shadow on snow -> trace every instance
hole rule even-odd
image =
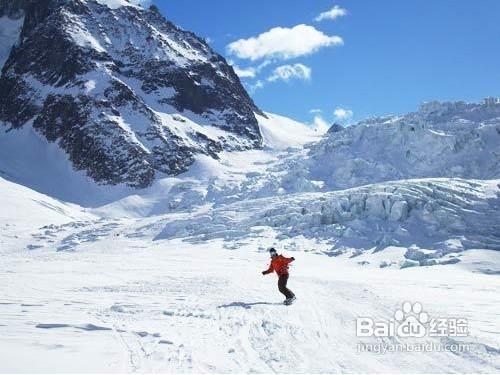
[[[260,305],[282,305],[282,303],[261,302],[254,302],[250,303],[242,302],[231,302],[233,303],[223,305],[219,305],[218,308],[240,307],[247,309],[251,309],[253,306]]]

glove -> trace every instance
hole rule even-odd
[[[296,259],[293,257],[291,257],[291,260],[294,261]]]
[[[266,275],[266,271],[262,271],[262,275]]]

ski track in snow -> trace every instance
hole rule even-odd
[[[498,371],[500,364],[497,313],[500,285],[496,276],[464,274],[454,265],[446,269],[428,268],[414,272],[375,269],[368,273],[360,267],[316,254],[294,254],[298,260],[292,270],[290,286],[299,296],[297,303],[290,307],[283,306],[276,288],[276,276],[261,277],[259,270],[267,266],[267,255],[249,244],[235,251],[224,249],[223,241],[215,240],[193,245],[176,240],[153,242],[127,235],[145,225],[142,220],[132,219],[124,220],[103,219],[71,222],[42,229],[50,242],[33,251],[10,252],[0,276],[2,312],[0,331],[5,339],[0,343],[2,370],[11,371],[25,367],[12,356],[13,347],[36,359],[29,366],[40,370],[57,360],[57,371],[62,371],[201,372],[269,372],[442,371]],[[409,295],[423,304],[428,312],[454,314],[468,317],[474,322],[472,336],[460,340],[472,343],[471,353],[402,353],[381,355],[357,352],[354,322],[357,316],[388,318]],[[453,296],[470,296],[464,305],[454,301]],[[60,247],[70,244],[79,250],[70,252]],[[394,283],[400,284],[396,289],[389,288]],[[479,332],[488,328],[491,333]],[[439,298],[447,295],[448,301]]]

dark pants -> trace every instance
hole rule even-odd
[[[287,299],[291,298],[295,296],[293,292],[289,289],[287,287],[287,283],[289,275],[280,275],[278,281],[278,288],[281,293],[284,294]]]

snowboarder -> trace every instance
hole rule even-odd
[[[289,275],[288,268],[288,264],[295,260],[295,257],[287,258],[280,254],[278,254],[275,248],[271,247],[268,251],[269,251],[271,257],[271,261],[268,269],[262,272],[263,276],[264,275],[271,273],[274,271],[278,274],[278,288],[281,293],[285,295],[286,299],[285,298],[284,304],[288,305],[294,302],[296,298],[294,294],[291,290],[287,288],[287,283]]]

